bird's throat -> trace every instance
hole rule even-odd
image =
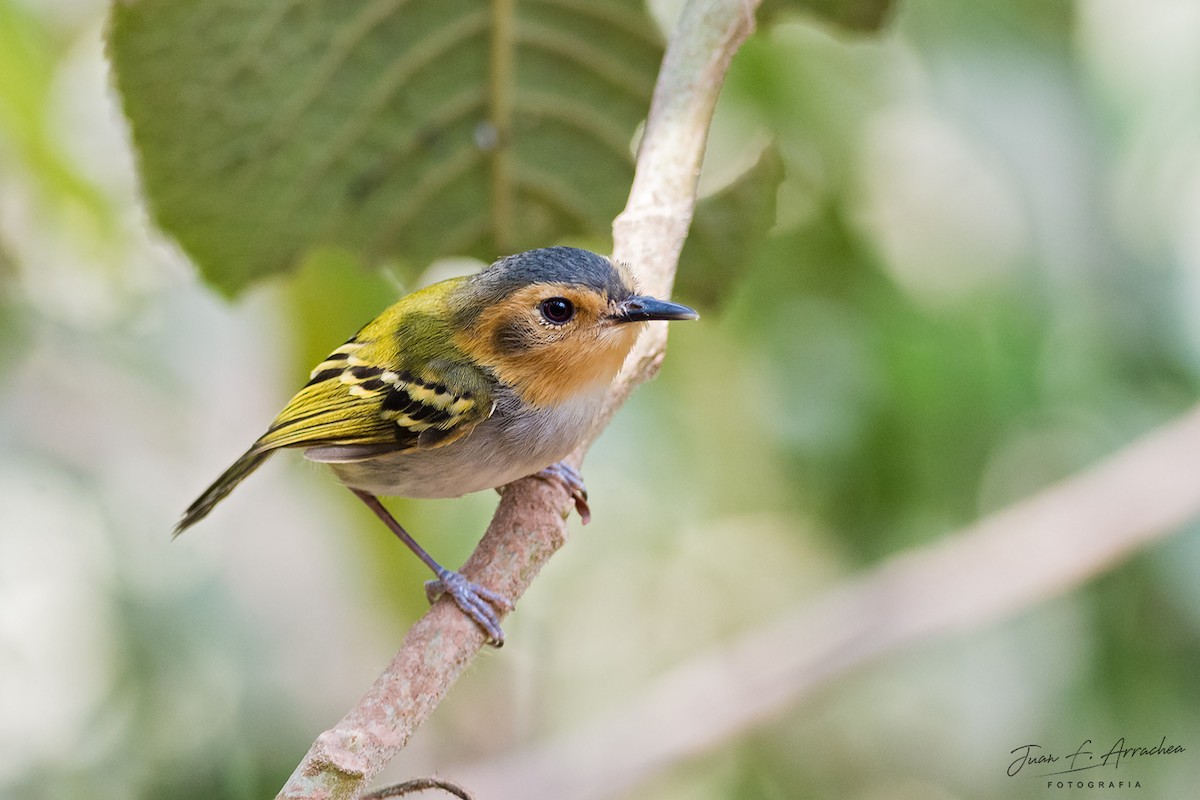
[[[542,408],[556,406],[569,402],[582,395],[603,391],[615,378],[634,343],[641,325],[623,325],[592,341],[565,340],[539,348],[535,354],[526,353],[509,357],[499,357],[491,366],[498,378],[516,392],[524,402]]]

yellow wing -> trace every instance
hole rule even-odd
[[[381,366],[372,342],[352,340],[336,350],[313,370],[309,384],[296,394],[255,445],[259,450],[295,447],[369,445],[377,452],[380,446],[401,450],[442,446],[459,438],[492,413],[492,400],[488,377],[478,369],[438,358],[415,368],[392,368]]]
[[[464,436],[492,414],[494,378],[453,352],[436,358],[420,351],[421,336],[412,337],[415,345],[407,351],[389,314],[407,312],[411,325],[420,329],[422,315],[409,296],[407,307],[395,306],[345,344],[333,351],[312,373],[310,382],[288,402],[264,435],[224,473],[188,508],[175,530],[175,536],[208,514],[231,490],[278,449],[296,447],[336,447],[341,461],[396,450],[425,449],[443,446]],[[444,343],[448,337],[436,337]]]

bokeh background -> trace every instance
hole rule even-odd
[[[849,35],[798,16],[775,22],[738,55],[720,107],[703,187],[715,192],[774,140],[785,176],[769,221],[770,234],[737,272],[679,276],[678,298],[702,307],[703,321],[675,327],[662,376],[638,391],[594,448],[586,466],[595,519],[558,554],[506,624],[510,644],[478,661],[390,771],[397,779],[440,771],[570,732],[668,668],[807,601],[892,555],[927,543],[1076,471],[1192,405],[1200,378],[1200,5],[1192,0],[909,0],[880,35]],[[325,259],[227,300],[206,286],[177,248],[149,223],[104,55],[102,0],[0,0],[0,796],[12,798],[257,798],[273,796],[314,737],[357,701],[423,607],[422,570],[334,480],[296,456],[275,458],[197,529],[173,543],[168,534],[181,509],[255,437],[319,357],[404,290],[470,265],[440,261],[415,282]],[[1042,798],[1045,787],[1006,776],[1011,749],[1035,741],[1070,749],[1086,738],[1156,744],[1163,735],[1189,751],[1144,768],[1140,797],[1195,797],[1200,767],[1200,533],[1188,528],[1137,555],[1102,577],[1007,621],[907,650],[849,674],[702,760],[683,763],[627,795],[636,798]],[[396,512],[445,563],[460,564],[485,526],[496,498],[484,493],[454,502],[395,501]]]

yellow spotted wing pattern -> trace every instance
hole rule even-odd
[[[489,416],[493,409],[486,382],[475,368],[434,360],[415,369],[381,367],[376,359],[368,359],[371,343],[352,340],[337,349],[312,371],[310,382],[287,404],[257,445],[268,448],[327,445],[393,445],[396,449],[427,448],[446,444],[466,434],[473,426]]]
[[[335,350],[312,373],[310,382],[292,398],[264,435],[216,480],[187,510],[174,531],[177,535],[201,519],[278,448],[335,446],[353,454],[360,445],[365,456],[392,450],[426,449],[446,445],[468,434],[478,423],[488,418],[495,408],[492,396],[493,378],[461,359],[428,358],[403,365],[400,343],[393,337],[384,336],[377,338],[355,338]],[[369,333],[370,325],[359,336]]]

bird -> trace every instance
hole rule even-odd
[[[698,313],[686,306],[639,293],[628,265],[584,249],[556,246],[509,255],[473,274],[440,281],[402,297],[325,358],[257,440],[187,508],[174,530],[175,537],[200,521],[239,484],[280,449],[301,449],[306,459],[326,465],[435,575],[425,588],[431,603],[444,593],[483,630],[485,641],[499,648],[505,640],[498,618],[514,606],[508,598],[440,565],[383,506],[379,497],[446,498],[501,487],[531,475],[564,484],[585,524],[590,517],[585,485],[579,472],[563,460],[589,432],[607,392],[646,321],[698,319]]]

